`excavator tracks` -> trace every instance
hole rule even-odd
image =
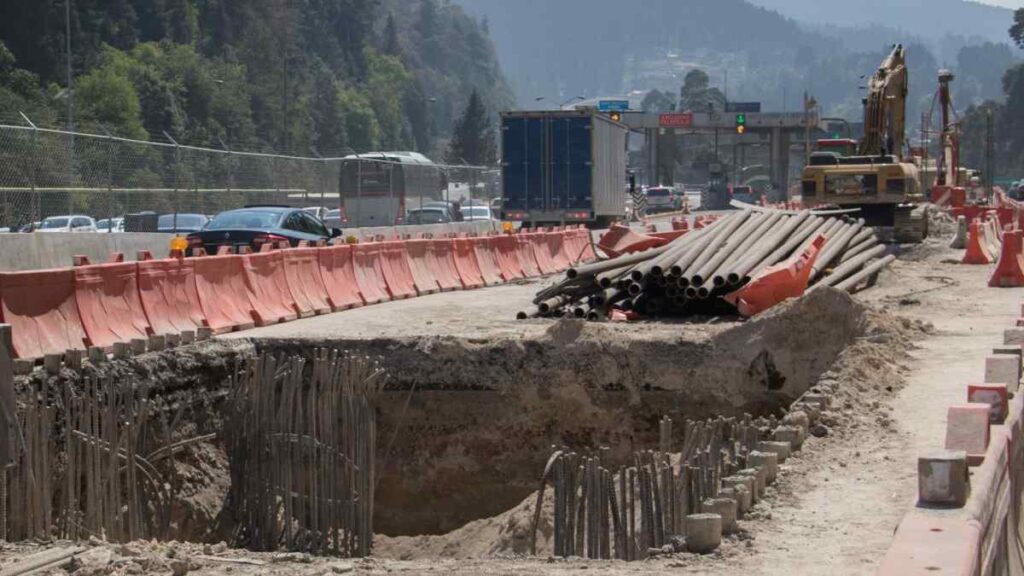
[[[896,207],[893,232],[893,238],[896,243],[905,244],[915,244],[923,242],[928,235],[928,225],[927,204],[920,205],[901,205]]]

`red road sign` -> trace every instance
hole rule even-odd
[[[659,116],[659,126],[667,128],[691,128],[693,121],[693,117],[692,113],[666,113]]]

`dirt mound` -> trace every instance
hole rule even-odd
[[[447,534],[441,535],[408,536],[390,537],[376,535],[374,545],[374,557],[400,560],[413,560],[433,558],[465,559],[499,557],[519,557],[529,555],[534,514],[537,496],[534,492],[512,509],[493,517],[474,521]],[[545,493],[537,535],[537,557],[547,557],[553,552],[553,491],[549,488]]]

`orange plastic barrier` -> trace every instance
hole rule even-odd
[[[300,317],[306,317],[326,313],[332,310],[320,271],[319,262],[319,248],[294,248],[283,250],[285,271],[288,285]]]
[[[803,253],[783,263],[767,268],[756,276],[744,287],[724,297],[725,300],[735,305],[743,316],[750,317],[768,309],[787,299],[801,296],[807,288],[810,272],[820,250],[827,240],[823,235],[819,235]]]
[[[433,240],[409,240],[405,242],[408,265],[416,290],[421,294],[429,294],[439,292],[441,288],[435,275],[435,268],[430,251],[430,246]]]
[[[457,238],[453,239],[454,249],[454,256],[455,266],[462,283],[465,288],[476,288],[484,286],[485,282],[476,259],[474,251],[474,240],[467,238]]]
[[[33,271],[0,273],[0,320],[11,325],[13,352],[17,358],[34,359],[49,354],[62,354],[69,349],[84,349],[85,332],[82,326],[75,299],[74,273],[71,268]]]
[[[475,256],[478,267],[485,284],[489,286],[500,284],[503,280],[500,268],[497,262],[494,247],[489,241],[489,237],[471,238],[473,251]]]
[[[673,230],[680,230],[684,231],[689,230],[689,222],[685,218],[681,219],[673,218],[672,221],[672,226]]]
[[[502,278],[506,281],[511,281],[517,279],[521,279],[525,277],[523,269],[519,259],[519,250],[516,237],[508,235],[499,235],[486,239],[492,244],[492,250],[501,273]]]
[[[379,243],[368,243],[366,244],[356,244],[352,246],[353,265],[357,284],[364,301],[368,304],[390,301],[388,290],[381,263],[381,249]]]
[[[569,256],[566,251],[563,232],[549,232],[544,236],[548,250],[548,255],[555,268],[556,272],[564,271],[570,267],[570,263]]]
[[[537,277],[542,275],[534,249],[534,245],[529,236],[525,234],[516,234],[509,237],[514,239],[517,250],[518,261],[524,273],[524,276],[528,278]]]
[[[82,266],[73,268],[75,279],[75,298],[82,326],[86,333],[88,345],[111,349],[116,342],[129,342],[134,339],[148,338],[151,330],[140,299],[137,276],[137,262]]]
[[[577,233],[581,245],[580,260],[587,263],[597,261],[598,257],[593,247],[592,238],[590,230],[582,226],[581,226]]]
[[[541,275],[548,275],[556,273],[559,271],[557,264],[553,261],[547,239],[547,233],[538,232],[536,233],[530,233],[525,235],[531,246]]]
[[[140,300],[147,319],[154,334],[160,335],[177,334],[187,330],[195,331],[206,324],[196,289],[194,259],[172,258],[156,260],[141,260],[137,263],[138,285]]]
[[[428,249],[428,256],[436,279],[442,291],[458,290],[464,287],[457,269],[455,261],[455,249],[453,239],[436,239],[429,242]]]
[[[967,249],[961,264],[988,264],[992,262],[992,257],[989,253],[987,243],[983,238],[984,232],[984,226],[980,220],[975,219],[969,224],[968,235]]]
[[[393,299],[402,299],[414,297],[418,295],[408,261],[405,242],[401,241],[389,241],[380,243],[381,267],[387,287],[389,293]]]
[[[1024,259],[1022,259],[1022,232],[1018,230],[1003,233],[1000,257],[989,282],[989,287],[1017,287],[1024,286]]]
[[[271,250],[244,256],[246,275],[245,279],[249,290],[248,295],[253,318],[259,327],[293,320],[298,316],[295,300],[289,288],[282,251]]]
[[[332,308],[336,310],[342,310],[362,306],[364,302],[359,290],[353,263],[352,247],[348,245],[338,245],[324,248],[319,251],[319,263],[322,277]]]
[[[195,284],[201,307],[210,329],[216,334],[251,328],[255,326],[250,301],[250,290],[246,280],[245,257],[238,255],[218,255],[193,258],[195,270]]]
[[[634,233],[628,226],[614,225],[599,240],[598,247],[610,257],[614,258],[622,255],[641,251],[667,244],[669,240],[650,235]]]

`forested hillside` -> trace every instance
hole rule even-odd
[[[437,139],[444,139],[475,88],[491,112],[511,104],[511,94],[502,75],[486,27],[446,0],[77,0],[72,3],[71,32],[75,124],[81,130],[107,129],[116,134],[145,139],[162,138],[164,130],[179,142],[244,149],[327,156],[376,149],[414,149],[437,153]],[[0,10],[0,121],[20,123],[19,110],[41,125],[66,124],[65,2],[58,0],[4,0]]]
[[[731,100],[757,100],[770,110],[800,110],[803,91],[813,95],[829,115],[860,118],[863,76],[872,74],[894,42],[907,44],[911,83],[910,117],[916,120],[931,108],[939,67],[949,67],[957,71],[956,100],[962,107],[1001,95],[1000,77],[1018,56],[1005,44],[967,42],[947,57],[938,56],[928,40],[900,29],[875,26],[866,29],[810,27],[744,0],[638,0],[625,9],[614,0],[516,0],[461,0],[468,10],[489,18],[502,65],[522,103],[538,97],[567,100],[577,95],[593,96],[659,89],[677,94],[688,71],[698,68],[708,73],[712,85],[722,89]],[[996,10],[1006,18],[1003,35],[1012,22],[1009,10]]]

